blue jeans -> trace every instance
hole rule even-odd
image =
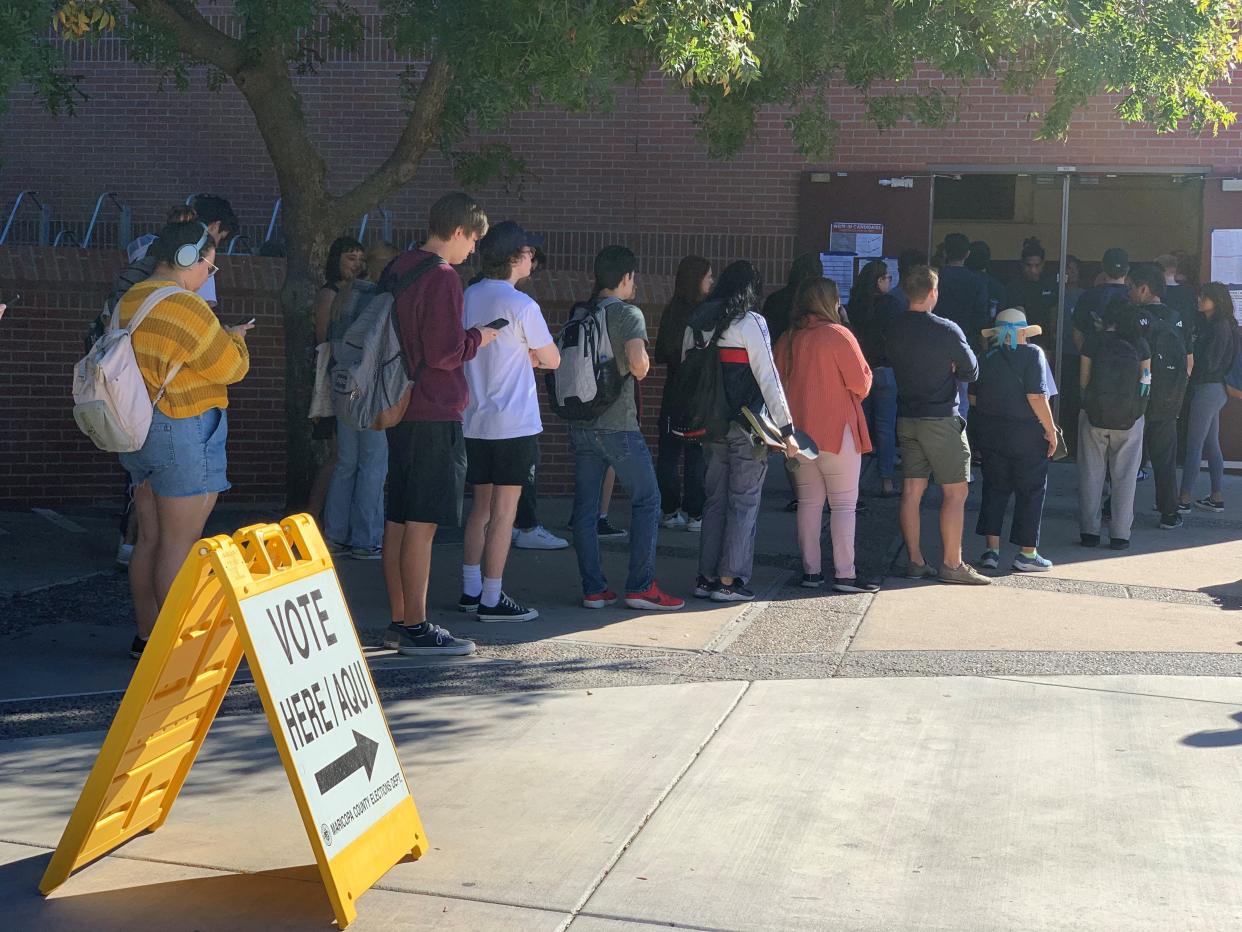
[[[373,549],[381,546],[384,522],[384,485],[388,470],[388,449],[385,431],[376,430],[357,430],[338,418],[337,435],[337,462],[329,484],[324,510],[325,535],[330,540],[356,548]]]
[[[640,432],[598,430],[570,427],[569,438],[575,461],[575,490],[572,521],[575,547],[584,595],[602,593],[608,587],[601,563],[598,532],[602,480],[609,465],[615,470],[617,479],[629,494],[631,501],[629,568],[625,591],[630,593],[645,592],[654,583],[654,567],[661,499],[650,452]]]
[[[897,392],[895,376],[892,367],[878,367],[873,370],[873,383],[870,394],[862,402],[863,411],[868,423],[878,461],[879,473],[882,479],[891,479],[895,477],[895,465],[897,446],[896,434]]]
[[[723,577],[749,580],[753,574],[754,545],[763,487],[768,465],[767,447],[757,449],[749,433],[734,423],[724,441],[704,443],[707,462],[705,485],[707,494],[700,537],[699,574],[713,580]]]

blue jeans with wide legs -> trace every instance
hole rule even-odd
[[[388,452],[386,434],[381,430],[357,430],[338,419],[337,428],[338,453],[336,465],[329,484],[324,510],[325,536],[330,540],[360,549],[373,549],[381,546],[384,523],[384,486],[388,469]]]
[[[575,464],[575,490],[572,521],[575,547],[584,595],[602,593],[608,587],[601,563],[598,532],[602,480],[608,467],[614,468],[617,479],[630,495],[631,507],[629,568],[625,591],[631,593],[643,592],[650,588],[655,578],[654,567],[661,499],[651,455],[643,435],[636,431],[612,431],[571,427],[569,433]]]

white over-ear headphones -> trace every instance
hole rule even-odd
[[[210,236],[207,226],[200,223],[202,234],[196,243],[189,243],[179,246],[174,253],[174,263],[178,268],[185,269],[193,268],[202,258],[204,247],[206,246]]]

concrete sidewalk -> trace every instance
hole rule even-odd
[[[1230,678],[1055,678],[943,678],[706,684],[390,702],[389,718],[433,847],[422,861],[398,864],[360,903],[357,929],[640,930],[656,925],[719,930],[1198,930],[1242,927],[1242,832],[1230,814],[1241,806],[1242,684]],[[218,720],[166,826],[78,873],[46,901],[34,891],[102,737],[97,732],[0,743],[0,894],[12,927],[47,930],[328,929],[331,917],[293,801],[261,716]]]

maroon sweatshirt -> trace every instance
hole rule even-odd
[[[461,278],[451,266],[443,265],[426,272],[396,298],[394,309],[401,342],[409,371],[415,383],[404,421],[460,422],[469,397],[463,363],[475,357],[482,337],[477,329],[463,329],[464,302]],[[399,276],[430,257],[430,252],[418,249],[406,253],[395,260],[388,274]]]

